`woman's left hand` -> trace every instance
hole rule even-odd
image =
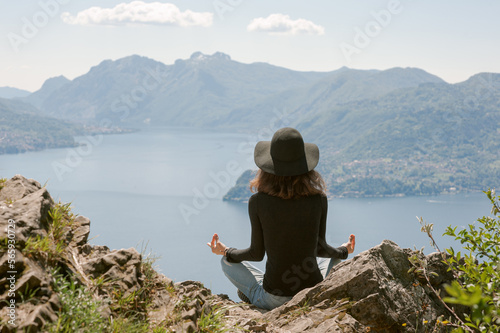
[[[211,248],[213,253],[217,255],[224,255],[227,248],[222,242],[219,242],[219,236],[216,234],[214,234],[211,243],[207,243],[207,245]]]

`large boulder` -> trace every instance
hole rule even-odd
[[[79,285],[85,286],[90,290],[94,290],[95,298],[104,301],[101,310],[103,317],[111,316],[110,302],[117,301],[141,290],[144,278],[141,269],[142,257],[135,248],[112,250],[105,246],[87,244],[90,228],[90,220],[83,216],[74,216],[70,212],[62,219],[58,231],[54,233],[54,222],[51,213],[57,206],[46,189],[36,181],[17,175],[1,184],[0,191],[0,333],[20,331],[39,332],[49,323],[57,321],[61,305],[58,293],[53,286],[53,275],[54,269]],[[32,244],[41,244],[40,240],[47,241],[51,254]],[[15,326],[8,323],[12,310],[15,314]],[[59,245],[64,244],[59,250],[55,250],[55,243],[59,240]],[[10,303],[15,303],[15,310],[8,309]],[[99,280],[103,281],[97,289],[95,282]],[[168,279],[164,277],[161,283],[167,283]],[[64,215],[65,208],[60,211]],[[9,260],[14,262],[11,267]]]
[[[55,257],[50,256],[42,250],[32,248],[28,251],[27,242],[30,238],[32,244],[35,239],[49,239],[49,243],[55,241],[50,233],[53,221],[50,212],[56,205],[47,190],[34,180],[18,175],[2,184],[0,191],[0,319],[0,332],[16,331],[16,329],[34,332],[40,331],[46,324],[58,320],[57,312],[60,308],[59,298],[52,285],[52,269],[58,268],[60,272],[71,277],[76,283],[90,285],[92,278],[103,277],[114,283],[108,285],[110,289],[117,288],[128,294],[141,288],[141,274],[140,270],[141,256],[135,249],[110,251],[106,246],[90,246],[87,241],[90,230],[90,220],[83,216],[69,216],[70,222],[59,236],[67,246]],[[7,324],[10,312],[8,305],[15,302],[16,326]],[[16,282],[11,287],[10,281]],[[110,313],[104,309],[103,313]],[[11,267],[9,260],[13,261]]]
[[[7,237],[1,233],[6,233],[9,219],[15,221],[15,238],[16,242],[23,246],[26,241],[29,237],[46,236],[50,219],[49,214],[49,210],[55,204],[47,190],[36,181],[31,179],[27,179],[19,175],[17,175],[6,181],[0,192],[0,238]]]
[[[442,263],[442,256],[436,253],[423,257],[420,253],[406,249],[402,249],[392,241],[386,240],[380,244],[335,266],[324,281],[311,288],[303,290],[287,303],[265,314],[264,318],[291,332],[316,332],[335,331],[339,327],[355,332],[367,329],[379,332],[400,332],[404,327],[406,331],[414,331],[419,323],[421,328],[424,322],[429,327],[434,327],[439,316],[447,317],[450,315],[434,292],[423,281],[422,277],[408,272],[412,266],[409,260],[409,256],[420,255],[427,263],[428,275],[435,276],[431,272],[438,274],[433,282],[435,290],[442,291],[443,283],[449,283],[452,278],[446,270],[446,265]],[[302,308],[303,314],[290,320],[289,314]],[[329,330],[324,330],[327,322],[331,322]]]

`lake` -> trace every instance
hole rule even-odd
[[[161,257],[157,260],[158,270],[175,281],[190,280],[201,281],[215,293],[224,293],[237,300],[235,290],[222,273],[218,256],[213,255],[207,245],[214,232],[218,233],[222,242],[229,246],[240,248],[249,246],[250,228],[246,204],[222,201],[223,196],[245,169],[254,168],[252,148],[258,140],[265,139],[256,135],[217,132],[204,130],[169,128],[153,128],[130,134],[77,138],[83,145],[77,148],[57,149],[14,155],[0,155],[0,177],[9,178],[17,173],[46,185],[54,199],[72,203],[74,212],[91,219],[90,244],[106,245],[113,249],[136,247],[140,251],[143,247]],[[441,236],[448,224],[464,226],[489,213],[491,207],[484,193],[473,193],[438,196],[355,199],[334,199],[329,202],[327,242],[337,246],[346,241],[350,233],[356,234],[356,254],[378,244],[385,239],[393,240],[402,247],[425,247],[425,253],[433,252],[426,235],[422,233],[416,216],[423,216],[426,221],[434,224],[434,232],[441,248],[456,244],[450,238]],[[258,267],[264,268],[264,263],[257,263]]]

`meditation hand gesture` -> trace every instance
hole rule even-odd
[[[221,242],[219,242],[219,238],[218,234],[214,234],[211,243],[207,243],[207,245],[211,248],[213,253],[217,255],[225,255],[225,252],[228,248]]]
[[[355,236],[356,235],[352,234],[349,237],[349,241],[346,243],[345,243],[341,245],[347,248],[349,254],[350,254],[354,252],[355,244]]]

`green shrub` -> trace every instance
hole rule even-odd
[[[463,249],[467,251],[463,256],[460,251],[456,252],[452,247],[446,249],[447,256],[443,253],[443,261],[447,264],[455,279],[451,284],[444,286],[449,296],[442,299],[443,303],[452,314],[449,325],[454,328],[453,332],[500,332],[500,326],[500,196],[496,196],[495,190],[484,191],[492,205],[491,216],[480,217],[476,222],[457,232],[457,227],[448,226],[444,234],[453,237],[462,244]],[[424,276],[429,282],[425,264],[415,256],[410,260],[415,268],[411,269]],[[439,249],[432,235],[432,224],[426,224],[421,217],[422,232],[426,232],[431,239],[431,243],[435,248]],[[463,305],[471,310],[467,313],[457,313],[444,303]],[[441,299],[435,290],[437,297]]]
[[[478,219],[476,223],[470,225],[457,233],[457,227],[448,227],[445,234],[454,237],[464,245],[463,249],[469,252],[463,256],[452,248],[446,250],[452,257],[447,261],[460,279],[445,288],[450,296],[444,299],[448,303],[464,305],[470,307],[471,313],[465,315],[465,325],[478,332],[499,332],[500,328],[500,220],[499,216],[500,210],[500,196],[495,196],[495,190],[489,190],[485,192],[492,204],[491,216],[485,216]],[[456,330],[462,332],[466,328],[462,327]]]

